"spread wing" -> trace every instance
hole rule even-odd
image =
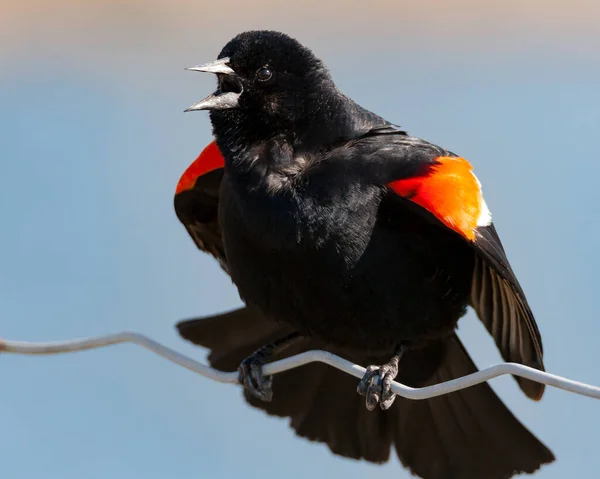
[[[472,246],[476,257],[473,275],[470,303],[494,339],[505,361],[520,363],[544,371],[542,341],[534,316],[529,306],[524,293],[510,265],[482,194],[481,185],[468,161],[447,151],[440,154],[440,148],[421,140],[409,137],[395,137],[391,143],[388,136],[383,138],[390,153],[390,143],[401,145],[398,150],[403,157],[392,161],[414,162],[410,168],[405,168],[410,174],[389,183],[388,187],[397,194],[417,204],[449,229],[460,235]],[[521,388],[528,397],[536,400],[542,397],[544,385],[516,377]],[[423,154],[430,150],[429,156]],[[415,152],[411,160],[411,151]]]
[[[177,186],[174,202],[175,211],[178,218],[184,226],[199,249],[214,256],[226,272],[228,270],[218,218],[219,191],[223,172],[223,160],[215,142],[211,142],[183,174]]]
[[[477,252],[471,293],[471,304],[488,330],[493,336],[506,361],[521,363],[544,371],[542,339],[533,314],[522,289],[509,263],[494,225],[490,225],[478,228],[473,244]],[[544,390],[544,385],[519,378],[517,380],[526,394],[533,399],[540,399]]]

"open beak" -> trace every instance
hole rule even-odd
[[[220,110],[239,107],[239,98],[242,92],[242,88],[241,83],[234,78],[230,81],[221,81],[222,77],[229,76],[235,77],[235,72],[228,64],[230,58],[223,58],[212,62],[201,65],[186,68],[186,70],[213,73],[219,75],[220,80],[218,89],[212,94],[187,108],[184,112],[204,110]],[[237,87],[233,89],[238,91],[224,91],[223,85],[233,85]]]

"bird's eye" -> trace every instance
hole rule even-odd
[[[273,75],[273,73],[269,67],[263,66],[257,71],[256,76],[259,81],[264,82],[265,82],[271,79]]]

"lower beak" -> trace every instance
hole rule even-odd
[[[239,107],[239,101],[240,93],[230,92],[222,93],[219,90],[187,108],[184,112],[204,110],[221,110],[235,108]]]

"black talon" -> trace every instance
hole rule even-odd
[[[300,337],[298,333],[293,333],[281,339],[257,349],[254,353],[242,361],[238,370],[238,380],[250,394],[263,401],[270,402],[273,396],[272,386],[273,380],[273,376],[264,376],[262,369],[265,363],[276,354],[280,352]]]
[[[399,368],[399,362],[404,352],[404,347],[401,345],[396,348],[394,355],[389,362],[380,366],[371,365],[367,369],[357,388],[357,392],[361,395],[366,396],[366,406],[369,411],[374,410],[378,403],[382,410],[388,410],[395,400],[396,395],[391,390],[391,384],[397,375]]]

